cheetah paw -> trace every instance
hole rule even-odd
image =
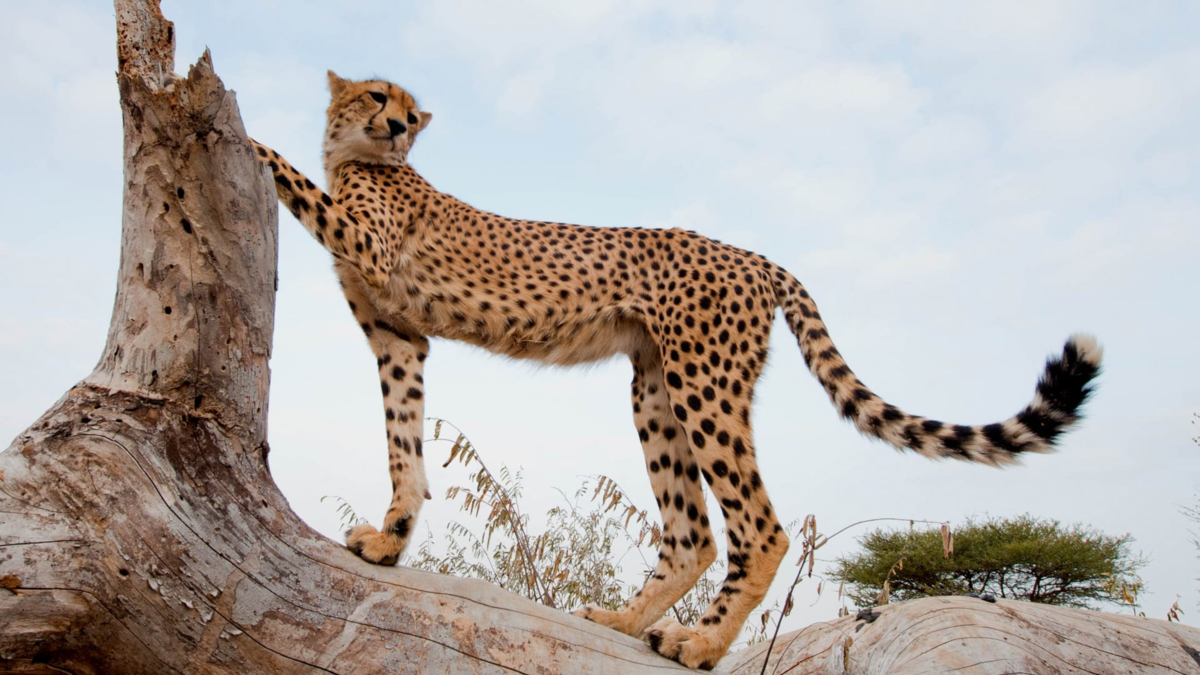
[[[649,646],[661,655],[676,661],[692,669],[711,670],[726,652],[726,648],[714,644],[711,639],[691,628],[682,625],[673,618],[666,617],[656,622],[644,632],[642,638]]]
[[[571,612],[571,614],[634,637],[640,635],[645,625],[639,626],[632,621],[630,613],[626,612],[609,610],[594,604],[588,604]]]
[[[407,540],[392,534],[380,532],[373,526],[365,523],[354,526],[347,530],[345,534],[347,547],[358,556],[371,563],[382,565],[395,565],[407,544]]]

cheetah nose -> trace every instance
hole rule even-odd
[[[390,132],[393,137],[406,133],[407,128],[405,124],[399,120],[390,117],[387,121]]]

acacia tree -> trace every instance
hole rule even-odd
[[[850,585],[848,596],[861,607],[876,605],[886,582],[892,599],[903,600],[932,596],[991,593],[997,597],[1079,608],[1093,608],[1099,603],[1132,605],[1142,584],[1136,574],[1146,561],[1131,551],[1131,535],[1111,536],[1080,524],[1065,526],[1056,521],[1024,515],[1013,518],[991,518],[980,521],[972,520],[954,530],[953,554],[944,556],[942,532],[931,530],[874,530],[861,537],[862,552],[837,559],[829,576]]]

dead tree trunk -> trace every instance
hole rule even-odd
[[[223,88],[206,53],[184,79],[173,75],[173,26],[160,15],[157,0],[116,0],[120,89],[125,128],[125,176],[122,249],[117,292],[107,345],[94,372],[70,391],[0,455],[0,672],[154,673],[427,672],[646,673],[682,670],[631,638],[528,601],[482,582],[369,565],[301,523],[277,489],[267,469],[266,417],[277,248],[275,196],[268,177],[252,157],[233,95]],[[923,629],[939,607],[918,618],[886,609],[883,621],[860,635],[850,619],[788,636],[776,646],[767,672],[883,672],[898,664],[918,673],[971,635],[978,618],[963,617],[943,635]],[[1110,628],[1090,624],[1071,637],[1040,629],[1024,641],[1074,641],[1066,659],[1130,651],[1153,641],[1168,672],[1190,672],[1197,632],[1122,619]],[[869,656],[870,635],[900,635],[909,660]],[[1020,657],[991,633],[970,665]],[[761,647],[727,658],[723,671],[759,673]],[[1041,610],[1004,603],[997,608],[1017,623],[1032,626]],[[1019,666],[1028,672],[1053,672],[1060,660],[1045,666]]]

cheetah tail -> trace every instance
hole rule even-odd
[[[1092,391],[1092,381],[1100,372],[1102,349],[1093,336],[1078,333],[1068,339],[1061,354],[1048,359],[1032,400],[1023,410],[1003,422],[977,426],[952,425],[906,413],[885,402],[857,379],[834,345],[812,299],[800,283],[788,273],[777,268],[772,278],[778,302],[792,331],[797,336],[803,356],[811,371],[823,386],[842,417],[852,421],[861,433],[884,441],[898,449],[910,449],[929,457],[949,457],[995,465],[1012,464],[1022,452],[1050,452],[1057,438],[1080,418],[1080,408]]]

